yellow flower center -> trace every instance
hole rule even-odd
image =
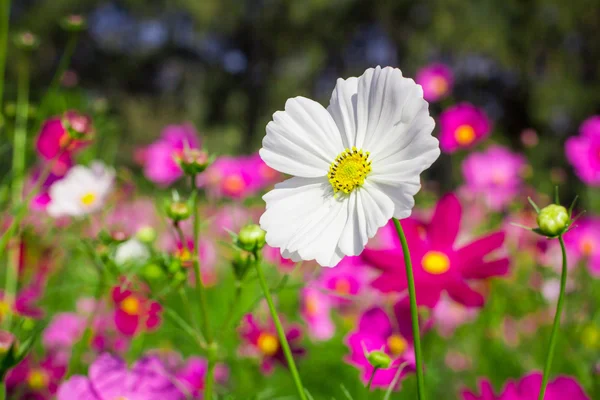
[[[229,192],[232,193],[239,193],[243,191],[245,187],[245,183],[241,176],[237,175],[230,175],[225,178],[223,182],[223,188]]]
[[[438,251],[430,251],[425,254],[422,260],[422,266],[425,271],[431,274],[435,275],[439,275],[444,273],[448,271],[450,267],[450,263],[449,259],[446,254]]]
[[[471,144],[475,139],[475,132],[472,126],[468,125],[469,124],[465,124],[458,127],[455,132],[455,138],[459,145],[465,146]]]
[[[312,295],[307,296],[305,305],[307,314],[310,316],[314,316],[317,315],[319,308],[319,302],[316,296],[311,294]]]
[[[121,302],[120,307],[124,312],[130,315],[138,315],[140,308],[140,303],[138,299],[131,295],[127,297]]]
[[[392,334],[387,340],[387,344],[390,351],[392,355],[397,356],[403,353],[407,349],[408,345],[407,341],[399,334]]]
[[[124,396],[119,396],[114,399],[115,400],[128,400],[128,398]]]
[[[7,314],[11,313],[11,307],[9,303],[5,301],[0,301],[0,317],[7,315]]]
[[[371,161],[369,161],[369,152],[363,152],[363,150],[358,150],[355,146],[351,149],[347,148],[337,156],[330,166],[328,177],[335,193],[341,192],[348,194],[357,187],[363,184],[367,175],[371,172]]]
[[[584,256],[590,256],[592,253],[594,249],[594,244],[592,240],[588,238],[585,238],[581,240],[580,245],[580,249]]]
[[[349,281],[346,279],[340,278],[336,280],[334,287],[335,291],[340,294],[346,295],[350,293],[351,286]]]
[[[96,198],[96,194],[92,192],[88,192],[81,197],[81,203],[86,206],[90,206],[91,205],[95,202]]]
[[[431,81],[430,86],[437,95],[442,95],[446,93],[448,89],[448,84],[447,80],[440,76],[434,76]]]
[[[259,335],[257,342],[258,347],[262,353],[268,356],[272,356],[278,352],[279,346],[279,342],[276,336],[270,333],[264,332]]]
[[[47,372],[40,368],[36,368],[29,371],[27,378],[27,382],[30,387],[35,390],[39,390],[44,389],[48,386],[50,380]]]

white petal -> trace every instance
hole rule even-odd
[[[393,217],[399,219],[403,219],[409,217],[414,206],[414,195],[419,191],[421,186],[420,183],[410,182],[390,184],[372,181],[369,183],[381,193],[388,197],[390,201],[392,201],[394,206]]]
[[[365,246],[368,240],[368,236],[366,230],[366,221],[365,212],[362,205],[362,200],[358,193],[360,191],[356,190],[349,194],[348,209],[347,208],[348,218],[338,244],[340,250],[343,254],[355,256],[361,253]]]
[[[357,103],[358,78],[352,77],[345,80],[341,78],[338,79],[330,100],[330,104],[327,109],[333,118],[341,134],[344,147],[349,148],[355,146],[356,138],[356,133],[357,115],[356,111]]]
[[[390,197],[381,191],[378,186],[374,185],[366,181],[358,192],[359,194],[362,207],[365,214],[365,230],[368,238],[374,237],[378,229],[387,224],[394,214],[394,203],[390,198]]]
[[[281,172],[302,177],[312,177],[325,176],[331,163],[344,148],[339,130],[330,114],[318,103],[304,97],[298,97],[287,100],[284,111],[278,111],[273,116],[273,120],[267,126],[267,134],[263,140],[263,147],[260,151],[260,155],[267,165]]]

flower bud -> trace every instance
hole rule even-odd
[[[143,269],[142,270],[142,274],[146,279],[151,280],[157,280],[164,276],[163,271],[160,266],[154,263],[150,263],[146,265],[145,265]]]
[[[191,209],[187,203],[179,201],[175,201],[168,203],[166,209],[166,213],[169,218],[175,222],[183,221],[189,218],[191,214]]]
[[[187,274],[183,271],[179,271],[173,275],[173,283],[176,285],[182,284],[182,283],[186,282],[187,278]]]
[[[73,110],[69,110],[64,113],[62,117],[62,124],[68,134],[70,139],[85,142],[89,141],[93,138],[95,131],[90,117]]]
[[[196,149],[184,149],[182,153],[176,157],[176,160],[186,175],[194,176],[202,172],[210,165],[211,161],[207,152],[202,150]]]
[[[240,251],[236,251],[233,258],[232,263],[233,270],[237,280],[241,281],[244,277],[249,269],[253,266],[254,262],[253,255],[249,253]]]
[[[569,226],[570,218],[569,213],[565,207],[555,204],[551,204],[541,209],[537,217],[537,221],[539,228],[541,234],[552,237],[557,236],[565,232]]]
[[[39,46],[39,38],[31,32],[23,32],[14,36],[13,40],[16,47],[25,50],[36,50]]]
[[[156,239],[157,235],[155,229],[150,226],[146,226],[141,228],[136,232],[136,238],[141,242],[146,244],[150,244],[154,242]]]
[[[257,225],[253,223],[242,228],[239,233],[237,239],[237,245],[242,249],[250,252],[254,252],[262,249],[266,242],[265,238],[267,233]]]
[[[382,351],[376,350],[368,353],[367,358],[368,362],[375,368],[380,369],[388,369],[391,365],[392,361],[389,355]]]
[[[61,27],[65,30],[69,32],[80,32],[86,29],[87,25],[85,17],[81,15],[76,14],[72,14],[63,18],[60,22]]]

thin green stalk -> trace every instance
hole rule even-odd
[[[371,390],[372,383],[374,379],[375,375],[378,370],[378,368],[374,368],[367,385],[366,389],[369,391]]]
[[[0,0],[0,110],[3,110],[3,97],[4,93],[5,71],[7,55],[7,48],[9,27],[10,7],[11,0]]]
[[[257,261],[255,264],[259,281],[261,286],[277,331],[280,343],[282,347],[289,368],[296,386],[299,396],[301,400],[307,400],[300,377],[293,358],[290,347],[271,296],[269,288],[261,268],[261,263]]]
[[[64,75],[68,68],[78,40],[78,32],[71,32],[67,44],[59,62],[59,64],[48,89],[41,102],[41,107],[44,108],[49,99],[51,99],[53,94],[57,91],[59,85]]]
[[[550,341],[548,347],[548,351],[544,369],[542,382],[539,393],[538,400],[543,400],[544,398],[546,389],[550,374],[551,367],[555,349],[564,301],[564,297],[567,277],[567,256],[564,241],[561,234],[558,238],[561,247],[562,255],[562,265],[560,289],[553,325]]]
[[[26,161],[27,119],[29,104],[29,63],[28,54],[24,53],[21,60],[18,77],[17,106],[13,143],[12,170],[11,205],[14,207],[21,204],[23,200],[23,192]],[[8,255],[5,288],[5,294],[7,302],[11,305],[14,303],[17,289],[18,279],[18,272],[20,257],[20,238],[18,235],[15,241],[10,247]],[[11,313],[8,313],[5,323],[5,327],[10,327],[12,320]]]
[[[219,330],[219,331],[223,333],[227,331],[228,327],[230,324],[234,315],[236,305],[238,304],[241,296],[242,290],[242,282],[236,279],[235,284],[235,293],[232,301],[230,304],[228,311],[224,320]]]
[[[199,240],[200,220],[198,204],[198,198],[197,193],[193,193],[192,197],[193,227],[193,238],[194,244],[192,258],[196,284],[195,287],[200,305],[200,311],[202,322],[203,335],[207,343],[208,349],[208,369],[205,386],[204,395],[204,400],[212,400],[213,391],[214,371],[216,360],[216,346],[213,340],[212,334],[209,323],[207,302],[205,290],[202,280],[199,257]],[[195,192],[195,176],[191,176],[191,189]]]
[[[6,385],[3,379],[0,383],[0,400],[5,400],[6,398]]]
[[[417,385],[417,400],[425,400],[425,389],[423,365],[423,359],[420,340],[419,318],[417,305],[414,279],[410,254],[408,246],[404,232],[400,223],[396,218],[393,218],[394,224],[399,238],[401,242],[403,252],[407,278],[411,317],[415,356]]]

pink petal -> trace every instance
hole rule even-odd
[[[460,203],[456,195],[451,193],[442,197],[438,202],[428,227],[427,235],[431,245],[437,249],[448,249],[452,248],[458,233],[460,226],[462,211]]]
[[[467,283],[463,282],[456,282],[447,288],[448,293],[453,300],[468,307],[482,307],[485,301],[483,296],[481,294],[469,287]]]

